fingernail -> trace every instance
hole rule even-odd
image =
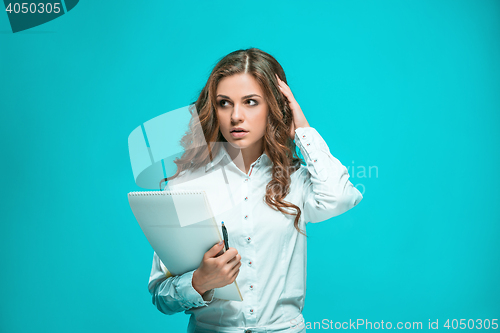
[[[223,240],[221,240],[218,244],[218,245],[222,245],[223,244]]]

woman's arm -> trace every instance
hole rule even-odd
[[[195,307],[206,306],[213,300],[214,290],[207,291],[202,297],[192,286],[192,277],[195,270],[176,276],[172,276],[165,266],[161,262],[155,251],[154,255],[152,268],[148,285],[149,292],[152,296],[152,302],[162,313],[170,315],[190,309]]]
[[[331,154],[327,144],[315,129],[310,126],[300,106],[294,97],[289,86],[276,75],[280,90],[287,99],[291,110],[293,114],[293,123],[291,127],[290,137],[295,140],[296,145],[299,147],[307,165],[307,172],[302,174],[305,186],[303,199],[304,205],[302,213],[305,223],[312,222],[320,222],[343,213],[357,205],[363,198],[361,194],[352,184],[349,180],[349,175],[346,167],[341,164],[340,161]]]
[[[349,175],[346,167],[336,158],[331,154],[328,146],[317,130],[311,127],[301,127],[295,129],[295,142],[301,151],[307,166],[307,170],[304,174],[303,208],[304,220],[306,223],[311,222],[315,223],[320,222],[341,214],[349,210],[358,204],[363,198],[362,194],[353,185],[349,180]]]

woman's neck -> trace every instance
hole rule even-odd
[[[242,148],[237,148],[226,142],[225,147],[231,158],[237,167],[247,175],[251,164],[257,160],[262,154],[264,150],[262,142],[253,145],[249,147],[241,149]]]

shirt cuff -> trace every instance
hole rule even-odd
[[[295,129],[295,142],[302,154],[310,172],[321,181],[326,181],[328,177],[328,170],[324,167],[328,164],[327,159],[329,158],[330,152],[329,147],[314,127],[300,127]]]
[[[213,299],[214,290],[207,291],[202,297],[192,286],[192,281],[194,270],[186,273],[180,276],[177,282],[175,287],[177,292],[181,298],[181,304],[185,309],[189,309],[194,307],[207,306]]]

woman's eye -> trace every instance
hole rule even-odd
[[[228,102],[225,100],[220,100],[219,102],[219,106],[224,107],[224,105],[225,107],[224,102]]]
[[[259,104],[258,103],[256,100],[250,99],[246,101],[248,102],[247,103],[251,106],[255,106]],[[220,100],[218,103],[219,106],[223,107],[227,106],[224,104],[229,102],[226,100]]]

